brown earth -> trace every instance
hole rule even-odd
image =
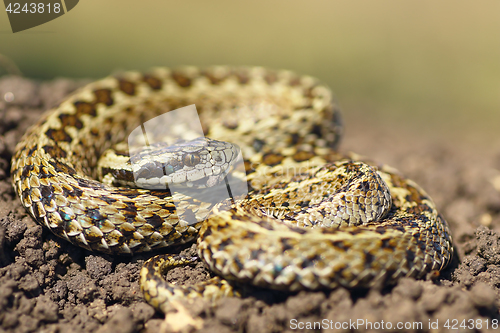
[[[10,176],[10,160],[16,144],[28,126],[34,123],[41,113],[84,82],[62,79],[42,83],[13,77],[0,78],[0,203],[0,332],[170,332],[175,330],[213,332],[244,332],[321,331],[307,326],[319,322],[335,331],[392,331],[417,331],[446,331],[454,325],[463,332],[498,330],[500,326],[500,236],[500,159],[499,148],[476,146],[437,136],[419,134],[419,129],[406,124],[401,128],[373,119],[354,115],[348,116],[346,137],[343,148],[358,152],[394,166],[419,183],[434,199],[450,225],[455,242],[456,254],[453,263],[437,277],[423,281],[403,279],[395,286],[379,289],[351,291],[340,289],[332,291],[291,294],[259,290],[244,299],[228,298],[211,305],[201,302],[168,314],[166,319],[143,301],[138,285],[138,276],[142,263],[151,255],[138,255],[131,257],[115,257],[88,252],[57,238],[34,222],[21,205],[12,188]],[[194,283],[211,275],[199,262],[196,266],[177,269],[169,273],[169,279],[178,283]],[[191,255],[195,253],[195,245],[170,250]],[[397,329],[398,322],[409,325],[420,322],[423,326]],[[8,102],[7,92],[14,92],[14,101]],[[372,324],[354,326],[358,319]]]

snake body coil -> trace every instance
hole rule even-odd
[[[287,71],[271,71],[260,68],[239,68],[217,67],[203,70],[191,67],[177,70],[157,69],[149,74],[131,72],[92,83],[68,98],[56,108],[47,112],[38,123],[29,130],[18,145],[12,163],[13,184],[23,204],[36,221],[64,239],[88,249],[108,253],[134,253],[148,251],[192,240],[201,228],[198,244],[199,254],[212,270],[224,278],[266,287],[290,290],[369,286],[381,281],[391,282],[403,276],[421,277],[429,272],[441,270],[449,262],[453,251],[448,226],[427,194],[414,183],[391,168],[361,161],[353,155],[343,156],[335,152],[342,130],[338,110],[328,89],[310,77],[301,77]],[[232,142],[239,146],[245,160],[249,192],[246,198],[235,203],[225,202],[215,207],[190,197],[183,198],[183,204],[175,206],[168,191],[114,187],[96,180],[98,159],[105,150],[126,139],[131,129],[160,114],[191,104],[196,104],[205,136],[212,139]],[[152,262],[146,264],[142,285],[147,300],[157,306],[167,298],[160,290],[161,279],[152,269],[159,269],[160,264]],[[211,217],[206,221],[193,224],[187,222],[186,216],[205,216],[210,213]]]

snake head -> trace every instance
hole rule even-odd
[[[169,186],[177,186],[191,188],[208,188],[217,185],[227,174],[236,160],[240,151],[238,146],[228,142],[214,140],[204,137],[200,137],[195,139],[176,143],[172,145],[161,142],[152,144],[132,153],[129,160],[137,187],[149,189],[164,189]]]

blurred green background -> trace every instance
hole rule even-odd
[[[192,0],[186,1],[84,0],[62,17],[35,28],[12,34],[6,12],[0,13],[0,53],[13,61],[26,77],[44,79],[59,77],[98,78],[119,70],[133,69],[144,70],[152,66],[203,65],[221,64],[252,65],[289,69],[318,77],[331,86],[349,119],[367,115],[377,120],[400,121],[434,131],[447,130],[471,140],[478,133],[500,137],[500,14],[500,0],[469,1],[459,0],[376,0],[342,1],[332,0],[212,1]]]

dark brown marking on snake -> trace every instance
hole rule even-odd
[[[28,152],[27,156],[33,156],[33,154],[34,154],[37,149],[38,151],[38,144],[35,144],[34,147],[29,150],[28,151]]]
[[[168,189],[166,190],[157,191],[153,190],[149,192],[151,196],[153,196],[159,198],[163,200],[172,196],[169,190]],[[175,205],[171,205],[173,206],[167,206],[170,207],[175,207]]]
[[[77,188],[73,188],[74,195],[79,198],[82,197],[84,191],[81,189]]]
[[[239,84],[244,85],[248,83],[250,79],[250,77],[247,70],[236,70],[235,73],[234,73],[239,83]]]
[[[49,161],[49,164],[53,166],[56,172],[61,172],[66,173],[71,175],[75,175],[76,173],[75,169],[74,169],[68,165],[67,165],[56,160],[52,161]]]
[[[176,71],[172,73],[172,78],[176,81],[178,85],[185,88],[191,86],[192,82],[191,79],[186,76],[183,73]]]
[[[39,187],[42,198],[41,199],[41,200],[43,204],[47,206],[50,202],[52,199],[54,194],[54,190],[52,186],[50,185],[47,186],[43,185]]]
[[[111,174],[117,179],[122,180],[129,181],[127,182],[132,182],[134,181],[134,177],[132,172],[129,172],[125,170],[119,169],[121,170],[111,169],[113,170],[110,169]],[[103,169],[103,175],[105,170],[108,170],[108,168],[104,168],[106,169]]]
[[[21,175],[24,178],[29,177],[31,172],[34,168],[34,166],[32,165],[25,165],[23,168]]]
[[[357,188],[358,188],[363,191],[366,191],[364,192],[371,190],[369,189],[374,190],[374,188],[372,189],[370,188],[371,186],[370,182],[368,180],[364,180],[359,183]]]
[[[121,211],[127,222],[132,224],[136,223],[137,213],[138,212],[125,211]]]
[[[83,124],[77,116],[72,114],[60,114],[59,117],[60,120],[63,128],[67,126],[71,126],[76,128],[79,129],[83,128]]]
[[[74,103],[74,105],[76,109],[76,116],[79,117],[82,115],[89,115],[93,117],[97,115],[94,105],[90,103],[81,101],[78,101]]]
[[[48,154],[54,158],[65,158],[67,157],[67,153],[57,145],[46,145],[41,148],[45,151],[44,152]]]
[[[93,128],[89,131],[90,135],[91,135],[95,137],[97,137],[99,134],[99,130],[97,128]]]
[[[349,231],[352,235],[356,235],[361,234],[365,231],[364,230],[360,228],[356,229],[354,229]]]
[[[110,89],[98,89],[94,91],[95,98],[95,102],[96,104],[101,103],[110,106],[114,103],[114,101],[112,97],[112,93]]]
[[[274,228],[273,224],[267,221],[263,220],[262,220],[258,222],[258,225],[263,228],[267,230],[274,230]]]
[[[105,189],[106,187],[105,185],[95,180],[91,179],[87,179],[83,178],[75,177],[77,181],[79,186],[86,188],[97,189]]]
[[[402,180],[398,175],[391,173],[390,176],[390,180],[392,184],[396,187],[401,187],[406,189],[407,188]]]
[[[315,89],[317,85],[314,85],[304,90],[304,96],[308,98],[313,98],[314,96],[314,91],[313,93],[314,87]]]
[[[282,246],[282,250],[285,251],[295,248],[293,244],[290,244],[289,239],[285,238],[279,239]]]
[[[415,253],[414,252],[410,250],[406,250],[406,255],[407,261],[406,259],[407,264],[410,264],[411,266],[412,262],[413,264],[416,257]]]
[[[272,166],[279,164],[284,158],[284,156],[280,154],[268,153],[263,156],[263,163]]]
[[[407,209],[407,212],[411,214],[418,215],[420,215],[425,209],[423,207],[419,206],[415,206]],[[425,215],[424,217],[423,213],[421,218],[424,222]]]
[[[224,120],[223,122],[223,126],[229,129],[233,130],[237,128],[238,126],[238,125],[237,121],[233,120]]]
[[[301,84],[301,80],[299,76],[294,76],[290,79],[289,84],[291,86],[297,86]]]
[[[411,236],[416,240],[416,242],[420,247],[421,249],[425,251],[425,244],[426,236],[423,237],[421,233],[419,232],[418,232]]]
[[[273,71],[267,72],[264,78],[266,82],[270,85],[271,85],[277,82],[278,78],[277,73]]]
[[[119,228],[120,228],[120,232],[125,236],[127,236],[131,235],[135,232],[135,228],[131,227],[131,223],[122,223]]]
[[[308,121],[309,120],[305,117],[301,117],[303,118],[298,119],[298,122],[306,124]],[[305,108],[307,108],[310,106],[305,106]]]
[[[303,140],[303,138],[297,133],[292,133],[291,136],[291,145],[295,145],[300,144]]]
[[[405,195],[405,199],[409,202],[413,201],[420,202],[424,199],[423,198],[415,189],[410,187],[411,188],[407,188],[410,192],[411,193],[406,196]]]
[[[376,232],[382,235],[386,233],[386,229],[382,227],[378,227],[375,229],[375,233]]]
[[[45,133],[47,137],[48,137],[55,142],[61,142],[59,141],[66,142],[71,142],[72,140],[71,136],[70,136],[62,129],[55,129],[49,128]]]
[[[101,241],[101,237],[100,235],[93,232],[92,228],[87,228],[89,229],[84,229],[83,231],[85,235],[87,242],[92,243],[96,243]]]
[[[302,151],[297,151],[292,157],[295,161],[300,162],[311,159],[311,158],[315,156],[312,152]]]
[[[144,194],[135,189],[123,188],[114,188],[113,190],[116,194],[124,196],[130,199],[133,199],[140,195]],[[124,202],[125,204],[129,204],[129,202],[125,201]]]
[[[39,220],[45,216],[46,215],[45,211],[41,205],[37,204],[33,206],[33,211],[35,215],[35,219]],[[23,192],[23,196],[24,198],[24,194]]]
[[[255,232],[251,231],[246,231],[246,233],[245,234],[248,239],[253,240],[255,238],[256,234]]]
[[[391,239],[382,239],[381,242],[381,248],[388,249],[392,249],[393,247],[391,243]]]
[[[236,257],[235,259],[234,257],[234,262],[238,267],[238,269],[242,270],[244,267],[243,263],[242,263],[238,257]],[[219,285],[221,284],[220,282]]]
[[[297,205],[303,208],[305,208],[309,207],[310,203],[310,201],[309,200],[305,201],[306,200],[302,201]]]
[[[321,256],[316,254],[308,258],[304,258],[300,264],[300,267],[304,269],[305,268],[316,265],[317,262],[321,260]]]
[[[230,239],[226,239],[222,240],[219,244],[218,242],[219,251],[220,251],[224,250],[226,246],[233,244],[232,240]]]
[[[65,185],[63,185],[62,187],[61,185],[63,192],[63,196],[70,198],[75,198],[75,192],[73,188],[69,186]]]
[[[376,257],[372,254],[370,252],[364,251],[363,250],[365,257],[365,263],[366,265],[370,265],[371,267],[371,264],[375,261]]]
[[[42,179],[46,179],[54,177],[54,171],[49,169],[46,167],[42,167],[40,171],[39,178]]]
[[[204,232],[203,234],[205,238],[206,237],[207,237],[211,235],[212,234],[212,230],[211,228],[207,228]]]
[[[227,74],[222,75],[218,75],[216,76],[214,72],[209,70],[203,72],[203,75],[209,79],[212,85],[218,85],[227,78]]]
[[[147,74],[143,76],[143,81],[149,85],[153,90],[160,90],[162,87],[162,81],[152,75],[148,74]]]
[[[120,169],[115,169],[106,167],[102,167],[102,175],[104,176],[108,174],[110,174],[115,178],[118,180],[122,180],[132,182],[134,181],[134,178],[133,173],[126,170]]]
[[[155,228],[159,227],[163,222],[163,220],[160,216],[156,215],[152,215],[154,216],[148,217],[146,218],[147,222],[153,226]]]
[[[100,213],[98,209],[87,209],[85,215],[96,221],[100,221],[106,218],[105,216]]]
[[[250,254],[250,258],[253,259],[258,259],[260,254],[263,251],[259,250],[252,250]]]
[[[103,196],[99,198],[109,204],[112,204],[118,201],[118,200],[113,198],[109,196]]]
[[[260,139],[254,139],[253,143],[252,144],[253,149],[257,152],[260,152],[265,144],[265,141],[264,141]]]
[[[322,126],[318,124],[314,124],[311,129],[310,132],[316,135],[318,139],[323,137],[322,129]]]
[[[51,225],[56,225],[56,227],[51,227],[51,229],[53,232],[60,233],[64,230],[64,224],[65,224],[60,218],[59,214],[54,212],[47,212],[47,219]]]
[[[110,141],[113,137],[115,133],[113,133],[113,132],[109,130],[110,131],[106,131],[104,134],[104,138],[105,136],[106,141]]]
[[[392,225],[391,228],[393,230],[399,231],[403,233],[405,233],[405,230],[403,226],[401,225]],[[404,223],[405,223],[404,219],[400,219],[399,222]]]
[[[126,94],[131,96],[135,95],[136,91],[136,85],[133,83],[129,81],[124,79],[120,79],[119,82],[119,89],[122,91]]]
[[[330,243],[331,243],[333,247],[338,248],[344,250],[346,249],[346,243],[345,245],[343,241],[330,241]]]
[[[22,191],[22,201],[23,203],[27,203],[27,202],[31,203],[31,193],[30,189],[27,189]],[[41,199],[42,203],[46,203],[44,202],[44,198],[43,195]]]
[[[292,227],[289,227],[291,231],[296,232],[297,232],[297,233],[302,235],[307,233],[308,231],[307,229],[299,227],[295,227],[291,226]]]

